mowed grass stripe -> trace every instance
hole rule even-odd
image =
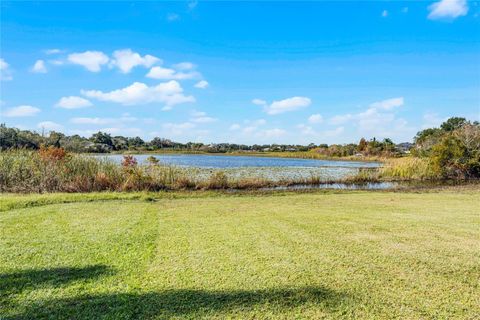
[[[161,199],[156,202],[124,201],[60,204],[3,212],[0,216],[0,271],[2,278],[0,316],[23,318],[153,318],[392,318],[474,318],[480,312],[479,303],[479,197],[473,193],[402,193],[358,192],[333,194],[294,194],[279,196],[206,197],[193,199]]]

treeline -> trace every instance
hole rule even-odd
[[[388,156],[408,151],[413,145],[409,143],[395,144],[391,139],[378,140],[374,138],[368,141],[363,138],[357,144],[353,143],[344,145],[336,144],[329,145],[325,144],[294,145],[280,144],[259,144],[249,145],[228,143],[206,144],[194,142],[183,143],[177,142],[164,138],[156,137],[149,141],[145,141],[139,137],[133,137],[113,136],[104,132],[98,132],[87,138],[77,135],[68,136],[62,133],[53,131],[46,135],[42,135],[34,131],[6,127],[3,123],[0,127],[0,150],[15,149],[23,149],[38,150],[41,146],[62,148],[69,152],[82,153],[104,153],[128,151],[182,151],[216,153],[241,152],[299,152],[312,151],[327,156],[337,157],[352,156],[356,154],[369,155],[381,155]]]
[[[449,176],[459,175],[461,171],[468,175],[477,175],[480,152],[479,122],[469,122],[466,118],[453,117],[441,124],[439,128],[431,128],[420,131],[414,138],[414,143],[407,142],[396,144],[390,139],[378,140],[374,138],[369,140],[361,138],[358,143],[344,144],[317,144],[312,143],[308,145],[264,144],[247,145],[226,143],[206,144],[193,142],[183,143],[177,142],[164,138],[156,137],[149,141],[145,141],[139,137],[131,137],[115,136],[102,132],[98,132],[87,138],[77,135],[68,136],[62,133],[53,131],[45,136],[33,131],[16,129],[0,125],[0,150],[23,149],[38,150],[41,146],[62,148],[68,152],[81,153],[104,153],[130,151],[138,152],[163,151],[203,152],[212,153],[249,152],[301,152],[321,157],[347,157],[356,156],[393,157],[411,153],[414,157],[430,158],[439,171],[449,171],[442,175]]]

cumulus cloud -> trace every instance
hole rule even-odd
[[[109,57],[102,52],[98,51],[86,51],[82,53],[73,53],[68,55],[67,60],[72,63],[80,65],[84,67],[88,70],[92,72],[99,72],[101,69],[101,67],[109,62]]]
[[[111,66],[118,67],[122,73],[129,73],[134,67],[139,66],[143,66],[149,69],[153,65],[157,63],[161,63],[160,59],[154,56],[150,55],[146,55],[142,57],[139,53],[134,52],[130,49],[125,49],[119,50],[114,51],[112,60],[110,64]]]
[[[286,112],[295,111],[307,107],[311,104],[311,99],[306,97],[300,97],[296,96],[298,97],[293,97],[277,101],[273,101],[269,106],[264,100],[258,99],[251,100],[253,101],[251,102],[257,105],[264,105],[264,110],[267,114],[272,115],[280,114]]]
[[[38,128],[43,129],[49,131],[61,131],[65,128],[62,125],[51,121],[44,121],[37,124],[37,126]]]
[[[191,79],[195,78],[199,76],[199,73],[194,71],[184,72],[179,71],[169,68],[167,68],[159,66],[154,66],[156,67],[151,68],[149,72],[147,73],[146,77],[154,79],[167,80],[180,80]]]
[[[323,117],[319,114],[313,114],[308,118],[308,122],[313,124],[317,124],[323,122]]]
[[[76,96],[69,96],[67,97],[63,97],[59,100],[55,106],[58,107],[66,109],[77,109],[82,108],[89,107],[93,105],[90,101],[84,98]]]
[[[3,114],[3,116],[8,117],[30,117],[35,115],[41,111],[39,108],[28,105],[22,105],[20,106],[19,106],[7,109]]]
[[[98,90],[81,90],[82,94],[90,98],[94,98],[103,101],[113,102],[125,105],[138,105],[152,103],[156,102],[165,104],[163,110],[169,110],[174,106],[182,103],[195,102],[195,98],[192,96],[187,96],[183,94],[183,89],[177,81],[173,80],[172,81],[161,83],[155,86],[148,86],[144,83],[136,82],[129,86],[121,89],[114,90],[109,92],[105,92]]]
[[[329,121],[330,124],[335,125],[350,123],[350,126],[355,127],[360,135],[365,136],[372,136],[398,138],[404,139],[406,135],[414,134],[414,129],[408,126],[407,122],[403,119],[397,117],[395,110],[404,105],[404,101],[403,97],[399,97],[380,101],[373,103],[365,110],[360,113],[339,115],[332,117]]]
[[[235,131],[241,129],[241,126],[238,124],[232,124],[229,128],[229,130]]]
[[[125,114],[121,116],[123,117],[117,118],[110,118],[88,117],[78,117],[70,119],[70,122],[74,124],[91,125],[98,125],[117,124],[133,122],[137,121],[137,118],[133,117],[132,118],[129,114]]]
[[[372,105],[369,106],[376,109],[391,110],[395,108],[400,107],[404,105],[404,98],[402,97],[396,97],[398,98],[393,98],[384,100],[370,104]]]
[[[45,62],[42,60],[37,60],[33,66],[31,70],[32,72],[37,73],[46,73],[47,71],[47,67],[46,69]]]
[[[218,119],[209,116],[204,112],[198,111],[194,111],[190,114],[192,115],[192,119],[189,121],[196,123],[211,123],[217,121]]]
[[[428,18],[433,20],[444,19],[453,19],[457,18],[461,16],[465,16],[468,12],[469,8],[466,0],[442,0],[431,4],[428,8],[429,12]]]
[[[7,81],[9,81],[13,79],[10,68],[9,64],[2,58],[0,58],[0,80]]]
[[[198,82],[193,86],[196,88],[202,89],[206,89],[209,85],[209,84],[206,80],[202,80]]]
[[[180,63],[174,64],[173,67],[178,70],[182,70],[182,71],[195,69],[196,65],[190,62],[182,62]]]

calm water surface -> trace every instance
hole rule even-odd
[[[200,180],[207,179],[217,171],[223,171],[230,179],[259,178],[274,181],[288,180],[292,179],[296,180],[307,179],[313,176],[318,177],[324,181],[340,180],[357,174],[361,169],[368,168],[377,168],[381,164],[374,162],[318,160],[286,158],[246,156],[202,155],[180,154],[143,154],[139,155],[134,155],[139,164],[146,164],[146,160],[149,156],[153,156],[159,160],[163,164],[186,168],[191,176],[193,176]],[[103,155],[97,157],[104,157],[120,164],[124,155]],[[330,188],[348,188],[342,185],[330,185]],[[383,184],[380,188],[384,188]]]
[[[234,168],[257,167],[288,167],[311,168],[327,167],[346,168],[375,168],[381,165],[376,162],[348,161],[324,160],[301,159],[268,157],[244,156],[205,155],[183,154],[141,154],[134,156],[140,164],[145,164],[148,157],[153,156],[165,164],[186,167],[213,168]],[[97,157],[105,157],[119,163],[123,160],[123,155],[103,155]]]

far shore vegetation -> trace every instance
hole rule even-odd
[[[234,189],[253,189],[297,185],[314,185],[324,183],[358,183],[392,181],[422,181],[475,180],[480,178],[480,124],[456,117],[446,121],[438,128],[425,129],[416,135],[413,143],[394,144],[389,138],[381,141],[360,139],[359,144],[333,145],[311,144],[307,146],[272,145],[262,146],[258,145],[248,146],[228,144],[204,145],[200,143],[176,143],[166,139],[155,138],[148,143],[139,138],[113,137],[107,133],[98,132],[88,139],[78,136],[69,136],[53,131],[47,136],[33,132],[0,126],[0,192],[82,192],[105,191],[134,191]],[[125,155],[121,165],[106,160],[83,155],[87,152],[155,152],[169,151],[232,154],[258,154],[273,156],[318,159],[332,158],[345,159],[375,159],[384,163],[379,169],[360,170],[354,175],[334,181],[321,176],[283,179],[275,181],[254,176],[233,179],[221,170],[212,171],[210,175],[198,177],[191,170],[162,164],[153,155],[148,158],[148,164],[139,164],[133,155]]]

